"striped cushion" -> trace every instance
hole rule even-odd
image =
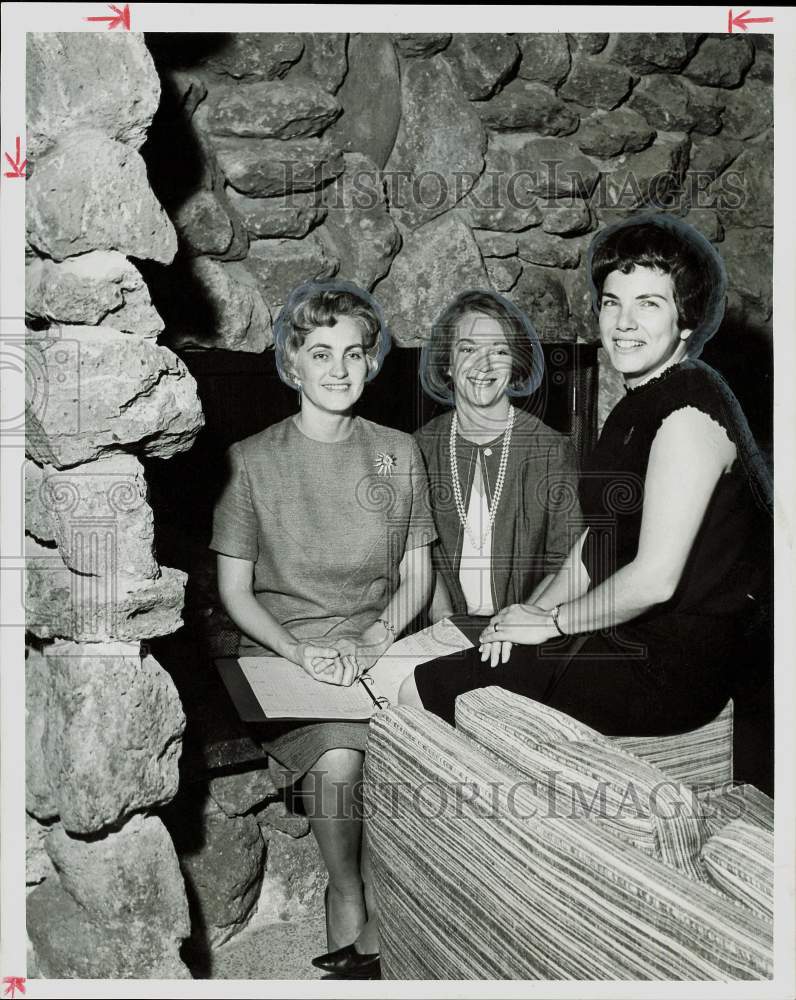
[[[658,770],[597,734],[596,741],[560,740],[554,743],[537,743],[539,732],[550,733],[549,727],[536,728],[538,718],[553,711],[538,712],[539,703],[492,687],[474,690],[456,699],[456,728],[533,781],[555,790],[560,800],[557,814],[595,821],[608,826],[632,844],[695,879],[706,880],[699,856],[702,845],[709,837],[708,829],[700,814],[698,801],[686,787],[670,781]],[[529,713],[533,719],[530,733],[525,719]]]
[[[711,836],[722,829],[736,818],[774,834],[774,800],[751,784],[743,784],[734,787],[705,790],[699,794],[700,812],[705,819]]]
[[[379,909],[383,974],[389,979],[714,980],[767,978],[771,973],[771,923],[628,846],[611,831],[593,824],[545,816],[545,801],[483,753],[481,748],[427,712],[394,707],[373,718],[365,764],[364,799]]]
[[[705,844],[702,851],[703,861],[710,878],[728,895],[742,903],[761,916],[773,919],[774,849],[773,832],[741,820],[735,820],[728,824]]]
[[[670,778],[688,785],[719,786],[733,779],[733,705],[731,700],[716,718],[702,727],[685,733],[669,736],[644,736],[614,737],[613,741],[636,756],[658,767]]]

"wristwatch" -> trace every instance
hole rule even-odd
[[[375,622],[382,624],[388,632],[392,634],[393,639],[395,639],[397,634],[395,626],[390,623],[389,621],[384,618],[379,618]]]
[[[564,632],[559,622],[559,618],[561,606],[560,604],[552,608],[551,614],[552,622],[559,634],[563,637],[567,637],[567,633]]]

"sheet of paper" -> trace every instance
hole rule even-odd
[[[397,702],[398,692],[402,682],[417,666],[430,660],[470,648],[473,644],[450,620],[444,619],[422,631],[398,640],[390,649],[374,666],[369,673],[378,696],[393,704]]]
[[[308,675],[302,668],[288,660],[276,657],[244,657],[239,660],[241,669],[253,692],[269,718],[346,719],[367,719],[375,709],[375,705],[361,685],[357,684],[350,687],[344,687],[318,682]]]

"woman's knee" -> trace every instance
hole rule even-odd
[[[413,673],[406,677],[399,688],[398,699],[398,704],[401,705],[422,708],[424,707],[418,691]]]

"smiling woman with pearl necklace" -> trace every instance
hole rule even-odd
[[[459,295],[439,316],[421,358],[421,383],[427,395],[453,409],[425,425],[415,434],[429,471],[433,511],[439,539],[433,550],[436,583],[431,618],[452,617],[466,633],[476,637],[494,613],[508,604],[534,598],[558,570],[582,525],[577,496],[577,464],[571,441],[513,403],[537,390],[545,373],[542,352],[530,320],[512,302],[493,292],[474,290]],[[499,642],[482,649],[485,659],[507,658],[511,646]]]

